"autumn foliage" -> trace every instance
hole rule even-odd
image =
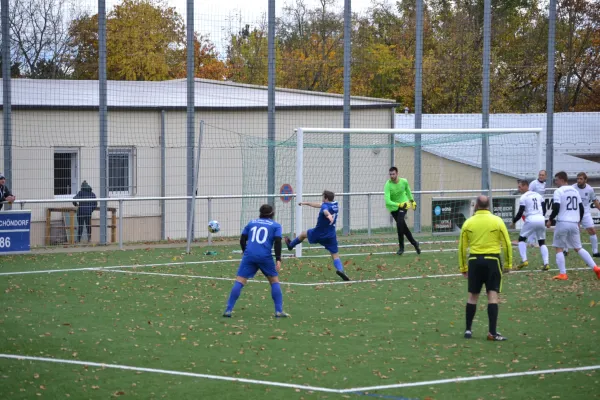
[[[483,0],[427,0],[424,5],[423,42],[423,111],[429,113],[466,113],[481,111],[481,79]],[[547,4],[539,0],[499,0],[492,3],[491,94],[491,112],[543,112],[546,106],[547,52],[548,27]],[[394,3],[376,3],[366,12],[352,15],[351,94],[393,99],[412,110],[414,101],[416,5],[415,0],[401,0]],[[152,0],[124,0],[107,14],[107,71],[109,80],[161,80],[186,77],[186,31],[184,21],[174,8]],[[335,93],[343,93],[343,11],[336,0],[321,0],[319,6],[311,9],[301,0],[287,4],[276,22],[276,85],[280,87]],[[555,109],[561,111],[599,111],[600,104],[600,3],[583,0],[559,0],[556,26]],[[196,32],[194,41],[195,77],[262,85],[267,85],[268,59],[267,23],[265,15],[253,25],[246,25],[238,31],[230,31],[226,43],[214,44],[208,36]],[[81,15],[71,22],[69,28],[69,60],[61,76],[78,79],[96,79],[98,75],[98,15]],[[40,69],[36,77],[44,77],[44,69]]]

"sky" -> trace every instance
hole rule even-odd
[[[227,11],[240,10],[250,13],[262,12],[267,12],[268,8],[268,0],[223,0],[218,3],[220,7],[214,7],[214,2],[202,1],[195,0],[194,6],[196,11],[208,8],[208,11],[215,12],[218,14],[227,14]],[[353,11],[363,11],[371,4],[372,0],[354,0],[351,2]],[[183,15],[186,9],[187,0],[165,0],[168,4],[177,8],[179,12]],[[286,3],[290,3],[294,0],[276,0],[277,15]],[[305,3],[310,9],[320,4],[319,0],[305,0]],[[339,7],[343,7],[344,0],[337,0],[336,3]]]

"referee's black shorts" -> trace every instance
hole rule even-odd
[[[482,255],[476,255],[474,254],[469,256],[468,265],[468,293],[480,294],[483,285],[485,284],[486,288],[486,292],[492,291],[501,292],[502,286],[502,267],[499,255],[490,254]]]

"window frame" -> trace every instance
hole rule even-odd
[[[54,194],[56,188],[55,185],[55,168],[54,164],[52,170],[53,172],[53,197],[56,199],[72,199],[77,193],[80,187],[81,167],[80,147],[55,147],[53,150],[53,163],[54,163],[56,154],[71,154],[76,156],[71,158],[71,162],[75,161],[75,166],[71,165],[71,194],[67,194],[59,195]]]
[[[135,147],[109,147],[107,153],[107,169],[108,191],[108,197],[127,197],[134,196],[136,193],[137,168],[136,163],[136,151]],[[111,190],[110,185],[111,174],[110,161],[110,156],[113,154],[127,154],[128,182],[128,190],[124,191],[118,190]]]

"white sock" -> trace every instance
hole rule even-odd
[[[527,261],[527,246],[526,242],[522,241],[519,241],[518,244],[519,251],[521,259],[523,263]]]
[[[556,252],[556,262],[560,272],[560,274],[566,274],[566,270],[565,259],[564,255],[562,252],[558,252],[557,254]]]
[[[592,235],[590,235],[590,240],[592,249],[592,253],[594,254],[598,253],[598,239],[596,234]]]
[[[546,245],[542,245],[541,247],[540,245],[540,250],[542,257],[544,265],[550,264],[549,263],[549,253],[548,249]],[[564,254],[563,257],[564,259]]]
[[[586,250],[582,248],[578,252],[579,255],[590,268],[592,269],[596,266],[594,261],[591,256]]]

